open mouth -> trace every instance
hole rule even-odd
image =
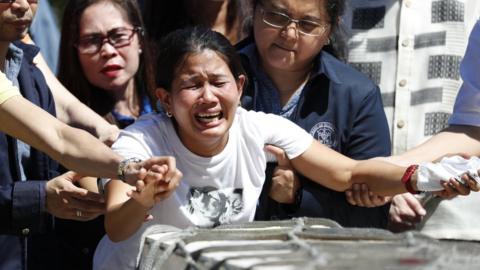
[[[211,123],[217,121],[219,121],[222,117],[223,119],[223,114],[222,112],[219,112],[215,113],[200,113],[195,115],[196,120],[202,123]]]
[[[101,73],[108,77],[116,77],[122,68],[121,66],[117,65],[111,65],[107,66],[102,69],[101,68]]]
[[[103,68],[102,68],[101,72],[107,72],[116,71],[120,69],[121,69],[121,67],[117,65],[110,65],[108,66],[107,66]]]

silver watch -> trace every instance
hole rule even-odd
[[[120,161],[117,171],[118,179],[123,180],[121,181],[126,182],[126,170],[128,166],[128,164],[133,163],[138,163],[142,161],[141,159],[133,157],[122,160],[121,163]]]

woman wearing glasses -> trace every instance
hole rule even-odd
[[[151,58],[148,54],[143,34],[143,26],[138,5],[136,0],[70,0],[66,6],[62,23],[62,27],[59,66],[59,79],[76,97],[110,122],[121,128],[128,126],[139,116],[152,111],[148,94],[151,70],[149,73]],[[99,240],[104,235],[103,222],[103,217],[87,223],[78,223],[61,221],[57,222],[57,229],[70,248],[65,250],[69,259],[65,261],[76,265],[67,265],[65,269],[74,267],[90,269],[93,251]],[[90,180],[83,184],[88,187],[94,182]],[[73,234],[69,231],[80,231],[85,233]]]
[[[378,87],[370,80],[349,66],[340,61],[330,53],[341,44],[338,38],[340,17],[346,4],[344,0],[254,0],[252,42],[243,42],[238,46],[249,78],[249,84],[242,99],[242,105],[246,108],[281,115],[291,120],[310,133],[314,138],[333,149],[353,159],[365,159],[377,156],[385,156],[390,154],[390,141],[388,127]],[[267,169],[267,181],[257,211],[257,219],[286,218],[294,216],[308,216],[330,218],[344,226],[367,227],[385,227],[387,219],[387,208],[361,208],[348,204],[344,193],[331,190],[317,184],[298,174],[282,173],[290,169],[288,162],[283,161],[276,164],[271,164]]]
[[[110,122],[115,124],[120,128],[124,128],[133,122],[138,116],[153,111],[148,96],[148,89],[151,84],[151,58],[145,44],[143,32],[143,25],[137,2],[133,0],[71,0],[67,5],[64,13],[60,51],[59,76],[60,81],[78,98]]]

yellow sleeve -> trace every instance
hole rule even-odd
[[[0,72],[0,105],[10,98],[17,95],[20,95],[18,88],[12,85],[11,81],[9,81],[5,75],[5,74]]]

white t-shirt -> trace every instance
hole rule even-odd
[[[151,210],[154,220],[146,223],[128,240],[114,244],[105,236],[100,243],[96,251],[94,261],[94,269],[122,269],[135,267],[140,249],[142,234],[150,224],[165,224],[183,228],[191,226],[208,227],[215,225],[229,223],[243,223],[253,220],[258,199],[265,179],[266,159],[264,144],[271,144],[283,148],[290,159],[302,154],[312,143],[313,139],[308,133],[290,121],[275,115],[249,111],[239,108],[229,133],[229,139],[225,148],[222,152],[212,157],[201,157],[189,151],[181,142],[169,118],[162,114],[151,114],[143,117],[123,131],[117,141],[113,146],[113,150],[126,158],[133,157],[144,159],[153,156],[170,155],[176,157],[177,168],[183,173],[183,177],[176,191],[167,199],[159,203]]]
[[[18,88],[13,86],[12,82],[8,80],[4,73],[0,72],[0,105],[4,102],[10,98],[14,96],[20,95]]]

